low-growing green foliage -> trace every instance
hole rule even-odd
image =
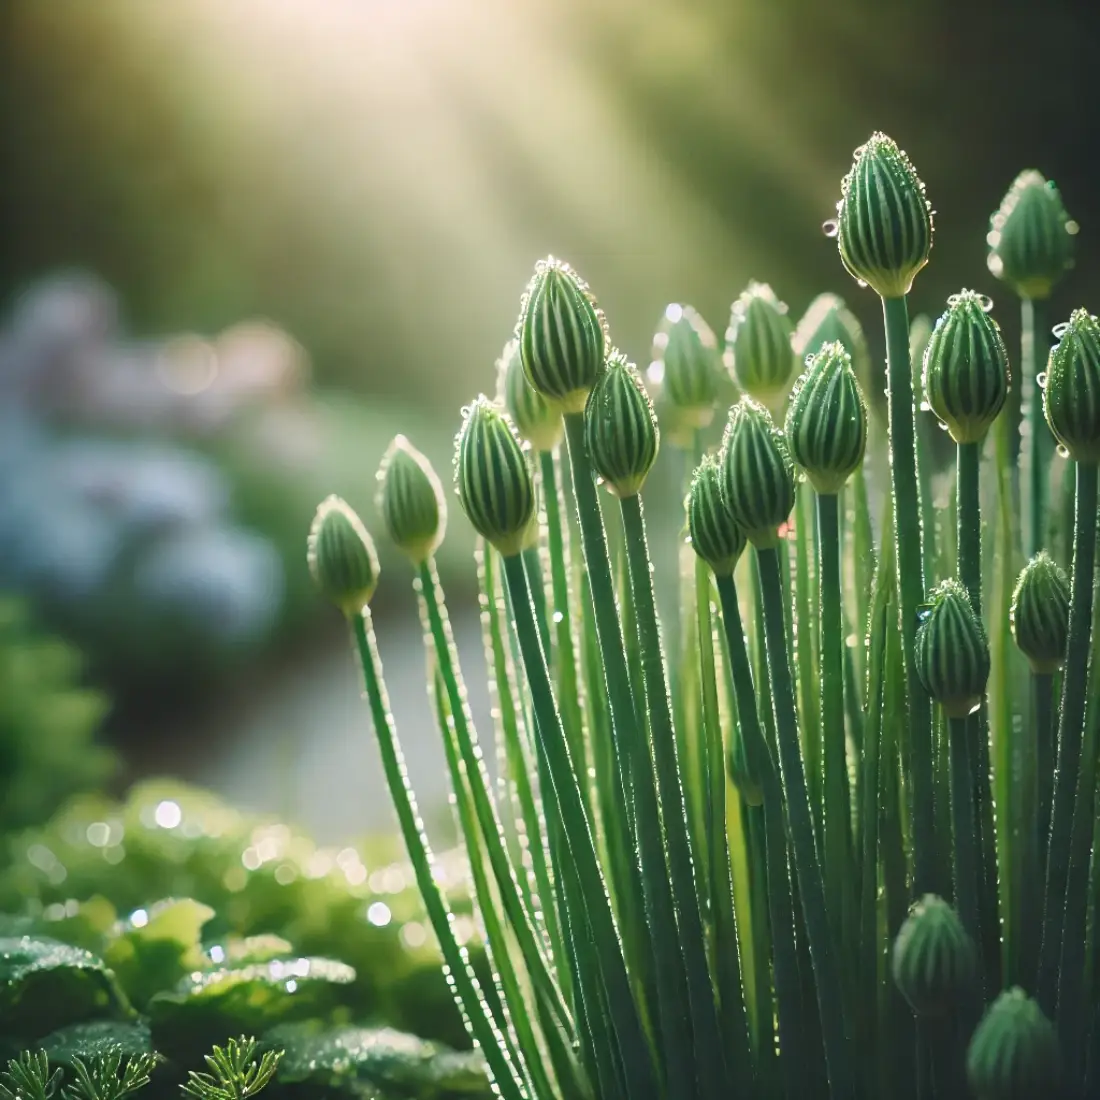
[[[402,477],[380,471],[383,523],[412,562],[433,694],[491,982],[470,970],[416,805],[388,700],[368,599],[380,582],[373,543],[356,514],[336,497],[321,506],[309,540],[316,584],[348,617],[397,818],[464,1022],[505,1100],[716,1100],[727,1097],[1011,1097],[1100,1090],[1100,958],[1095,935],[1100,878],[1092,858],[1100,699],[1094,600],[1100,410],[1100,321],[1080,309],[1047,340],[1043,306],[1069,262],[1075,232],[1054,189],[1034,172],[1020,177],[991,223],[989,270],[1021,296],[1022,348],[1014,365],[984,293],[953,294],[937,324],[909,324],[907,297],[932,248],[932,211],[912,164],[889,138],[877,133],[856,152],[829,235],[850,275],[882,297],[887,362],[876,365],[852,316],[836,296],[822,296],[796,327],[771,289],[755,282],[734,302],[723,360],[712,332],[690,307],[668,306],[646,379],[616,348],[592,292],[569,266],[551,258],[538,264],[499,366],[500,396],[469,405],[455,444],[454,489],[481,542],[476,558],[500,780],[493,783],[469,707],[433,554],[444,536],[445,502],[437,476],[402,436]],[[686,500],[682,529],[649,531],[641,498],[663,434]],[[1071,521],[1046,489],[1068,458],[1075,478]],[[718,447],[710,427],[716,401],[740,388]],[[673,546],[679,574],[654,570],[650,539]],[[1042,548],[1046,543],[1071,566],[1069,582]]]

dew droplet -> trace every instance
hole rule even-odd
[[[1037,375],[1036,380],[1037,385],[1044,390],[1047,382],[1047,371],[1042,371]]]
[[[1051,331],[1055,338],[1060,340],[1068,330],[1070,326],[1069,322],[1061,322],[1053,327]]]
[[[1056,449],[1058,455],[1065,459],[1069,459],[1069,451],[1067,447],[1063,444],[1059,444]]]
[[[865,280],[861,279],[856,279],[857,286],[863,289],[867,288],[868,284]]]
[[[954,307],[958,305],[961,300],[961,296],[958,293],[950,295],[947,299],[947,305],[950,307]]]
[[[822,223],[822,231],[827,238],[837,238],[839,231],[839,222],[835,219],[829,219]]]
[[[978,301],[983,312],[987,313],[991,312],[994,306],[993,300],[990,296],[983,294],[978,294]]]
[[[1079,234],[1080,226],[1076,221],[1071,219],[1065,223],[1065,230],[1067,234],[1072,236]]]

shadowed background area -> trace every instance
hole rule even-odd
[[[721,335],[731,301],[751,278],[769,281],[797,317],[819,290],[837,289],[860,315],[878,349],[877,302],[848,278],[820,225],[831,216],[852,151],[874,128],[890,132],[914,159],[937,213],[932,265],[917,280],[912,307],[933,314],[963,284],[1005,303],[1001,321],[1015,342],[1016,310],[984,266],[987,219],[1019,169],[1034,166],[1056,181],[1080,230],[1078,267],[1056,292],[1054,317],[1081,303],[1100,309],[1097,11],[1083,3],[833,0],[560,0],[542,5],[480,0],[104,0],[88,4],[7,0],[0,18],[0,295],[9,313],[6,362],[39,363],[35,334],[59,303],[40,288],[59,271],[79,271],[80,341],[96,344],[95,366],[39,384],[16,428],[47,426],[18,460],[94,441],[145,449],[103,456],[86,523],[49,536],[82,563],[106,504],[130,493],[132,470],[149,470],[150,446],[177,448],[150,476],[154,498],[170,483],[177,532],[183,494],[202,501],[183,517],[202,531],[139,569],[120,547],[78,615],[53,576],[35,586],[20,572],[3,583],[29,593],[45,621],[81,645],[117,702],[112,725],[136,768],[172,767],[330,830],[389,821],[383,798],[366,818],[356,788],[373,766],[359,740],[353,768],[342,754],[365,727],[350,662],[308,594],[300,543],[317,498],[341,491],[377,526],[370,503],[378,457],[395,430],[405,430],[444,472],[460,404],[494,385],[493,362],[512,329],[520,293],[537,256],[565,255],[596,289],[617,343],[642,363],[666,302],[691,301]],[[212,429],[194,410],[242,344],[263,362],[262,416],[243,398]],[[407,687],[409,736],[432,742],[427,703],[414,705],[423,669],[415,628],[383,625],[383,652]],[[455,515],[445,578],[468,611],[457,627],[479,659],[465,520]],[[176,403],[155,418],[119,367],[117,387],[131,395],[125,416],[98,388],[124,358],[136,376],[159,378]],[[205,600],[218,624],[215,646],[206,619],[152,631],[149,601],[169,588],[189,611]],[[407,568],[383,559],[396,583],[379,602],[411,623]],[[81,450],[65,459],[86,478],[91,455]],[[23,476],[15,459],[1,469],[10,489]],[[337,822],[332,805],[361,805]],[[87,391],[55,381],[79,376]]]

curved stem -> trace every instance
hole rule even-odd
[[[972,728],[967,716],[949,718],[949,737],[951,793],[951,811],[954,857],[955,903],[960,919],[976,946],[981,943],[978,902],[978,867],[970,743]]]
[[[592,810],[590,785],[588,781],[589,749],[584,721],[582,689],[577,670],[577,648],[573,633],[575,625],[569,588],[569,545],[567,525],[563,523],[557,465],[553,452],[542,451],[539,455],[551,575],[552,613],[555,653],[554,671],[563,720],[570,746],[571,755],[581,780],[581,785],[590,814]]]
[[[1043,548],[1045,541],[1045,509],[1047,457],[1050,452],[1051,437],[1044,417],[1037,379],[1040,372],[1045,368],[1046,346],[1046,302],[1023,298],[1021,304],[1021,431],[1024,436],[1021,452],[1021,484],[1024,488],[1028,521],[1027,559]]]
[[[909,731],[912,797],[913,892],[917,897],[937,890],[937,860],[934,808],[933,744],[930,700],[917,677],[914,661],[914,645],[919,606],[924,599],[923,540],[914,418],[913,390],[909,344],[909,329],[906,299],[883,299],[887,347],[889,435],[892,456],[891,475],[895,523],[895,549],[897,558],[901,632],[905,661],[909,706]]]
[[[577,511],[611,718],[613,755],[624,811],[604,824],[609,830],[618,824],[625,833],[632,818],[637,820],[636,837],[623,836],[632,854],[629,882],[633,895],[624,909],[628,919],[648,927],[648,951],[653,963],[659,997],[650,1008],[659,1031],[669,1079],[681,1081],[687,1089],[695,1079],[688,1002],[688,980],[679,942],[667,933],[677,927],[675,903],[666,862],[658,802],[645,724],[639,721],[631,691],[626,652],[617,609],[604,528],[594,482],[586,454],[582,414],[566,414],[565,423]]]
[[[516,629],[538,729],[539,749],[544,755],[553,796],[564,827],[564,843],[577,874],[586,913],[600,962],[610,1015],[615,1028],[630,1100],[658,1100],[660,1094],[641,1020],[633,998],[630,982],[594,843],[553,692],[521,558],[514,555],[504,559],[505,574],[511,596]]]
[[[1079,781],[1083,774],[1081,753],[1091,626],[1097,526],[1097,463],[1076,463],[1075,523],[1068,642],[1063,676],[1050,833],[1047,848],[1047,868],[1043,936],[1040,958],[1038,989],[1040,1003],[1049,1016],[1053,1015],[1056,1004],[1059,960],[1066,917],[1067,888],[1071,867],[1071,846],[1075,801],[1080,797],[1081,813],[1091,813],[1093,792],[1080,790]],[[1087,877],[1087,850],[1084,873]],[[1079,860],[1073,861],[1079,871]]]
[[[685,965],[694,1037],[695,1065],[703,1097],[718,1097],[727,1094],[725,1055],[706,954],[706,938],[698,898],[681,773],[656,611],[642,500],[636,495],[620,500],[631,589],[637,620],[646,707],[650,722],[653,766],[663,822],[678,934]],[[743,1018],[737,1041],[741,1049],[728,1052],[744,1066],[749,1056]],[[702,866],[697,873],[706,874]]]
[[[835,1098],[854,1096],[853,1070],[849,1061],[840,969],[832,942],[799,743],[798,726],[783,616],[783,598],[778,551],[772,548],[756,548],[764,611],[767,657],[771,678],[780,770],[784,787],[791,846],[813,968],[831,1092]]]
[[[525,1093],[514,1068],[506,1056],[506,1040],[495,1026],[465,952],[455,939],[450,909],[436,881],[433,858],[416,804],[387,697],[369,609],[364,607],[361,615],[352,619],[352,629],[358,652],[385,776],[417,884],[444,959],[460,1009],[473,1037],[481,1048],[498,1087],[508,1100],[525,1100]]]
[[[854,874],[851,855],[851,814],[845,733],[843,656],[845,648],[841,602],[841,575],[838,497],[834,494],[817,494],[820,605],[819,661],[821,684],[821,721],[824,774],[824,865],[827,870],[827,889],[836,931],[849,927],[853,906],[848,890]]]
[[[503,840],[504,832],[494,803],[489,794],[489,778],[476,737],[449,627],[434,559],[429,559],[420,565],[418,585],[424,613],[434,645],[436,660],[446,692],[454,736],[465,773],[457,772],[453,778],[456,786],[462,782],[468,783],[484,846],[500,895],[502,905],[534,983],[555,1007],[557,1018],[568,1034],[572,1029],[571,1017],[560,990],[551,973],[549,965],[522,896],[515,869],[509,861]]]
[[[784,818],[782,790],[773,757],[760,727],[755,689],[733,575],[716,576],[729,655],[729,666],[734,698],[748,765],[762,787],[766,854],[766,884],[771,927],[775,991],[782,1068],[789,1095],[805,1094],[803,1076],[811,1061],[804,1049],[803,1034],[798,1026],[800,993],[787,849],[787,832]]]

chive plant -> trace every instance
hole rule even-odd
[[[347,616],[397,817],[457,1004],[498,1094],[511,1100],[719,1100],[726,1097],[1001,1098],[1097,1091],[1100,868],[1093,855],[1100,720],[1100,662],[1093,633],[1100,442],[1100,321],[1081,309],[1059,328],[1044,372],[1040,308],[1069,262],[1072,231],[1056,192],[1034,173],[1021,176],[992,223],[989,266],[1026,303],[1020,377],[1044,397],[1025,406],[1025,446],[1009,447],[1010,357],[985,294],[962,290],[912,353],[906,298],[932,247],[931,209],[912,164],[889,138],[877,133],[856,154],[831,226],[844,268],[883,300],[886,374],[875,365],[856,319],[835,295],[820,296],[796,327],[770,287],[754,282],[734,303],[724,349],[690,306],[667,307],[647,381],[618,349],[590,287],[560,259],[540,261],[521,301],[516,329],[498,364],[496,399],[480,396],[467,408],[455,443],[454,492],[477,536],[481,619],[494,704],[491,729],[476,730],[435,557],[446,530],[446,495],[434,470],[407,439],[395,438],[380,469],[378,507],[385,532],[408,560],[424,632],[427,670],[490,983],[474,975],[437,882],[390,709],[369,605],[380,575],[367,529],[342,500],[322,503],[309,538],[309,561],[321,592]],[[928,445],[937,419],[955,441],[953,524],[936,515]],[[1076,473],[1072,530],[1041,491],[1052,456],[1037,440],[1049,429]],[[656,477],[663,432],[686,495],[670,500]],[[652,538],[680,541],[675,573],[653,569]],[[721,393],[740,390],[719,442],[711,425]],[[1074,547],[1068,578],[1042,545],[1049,538]]]

